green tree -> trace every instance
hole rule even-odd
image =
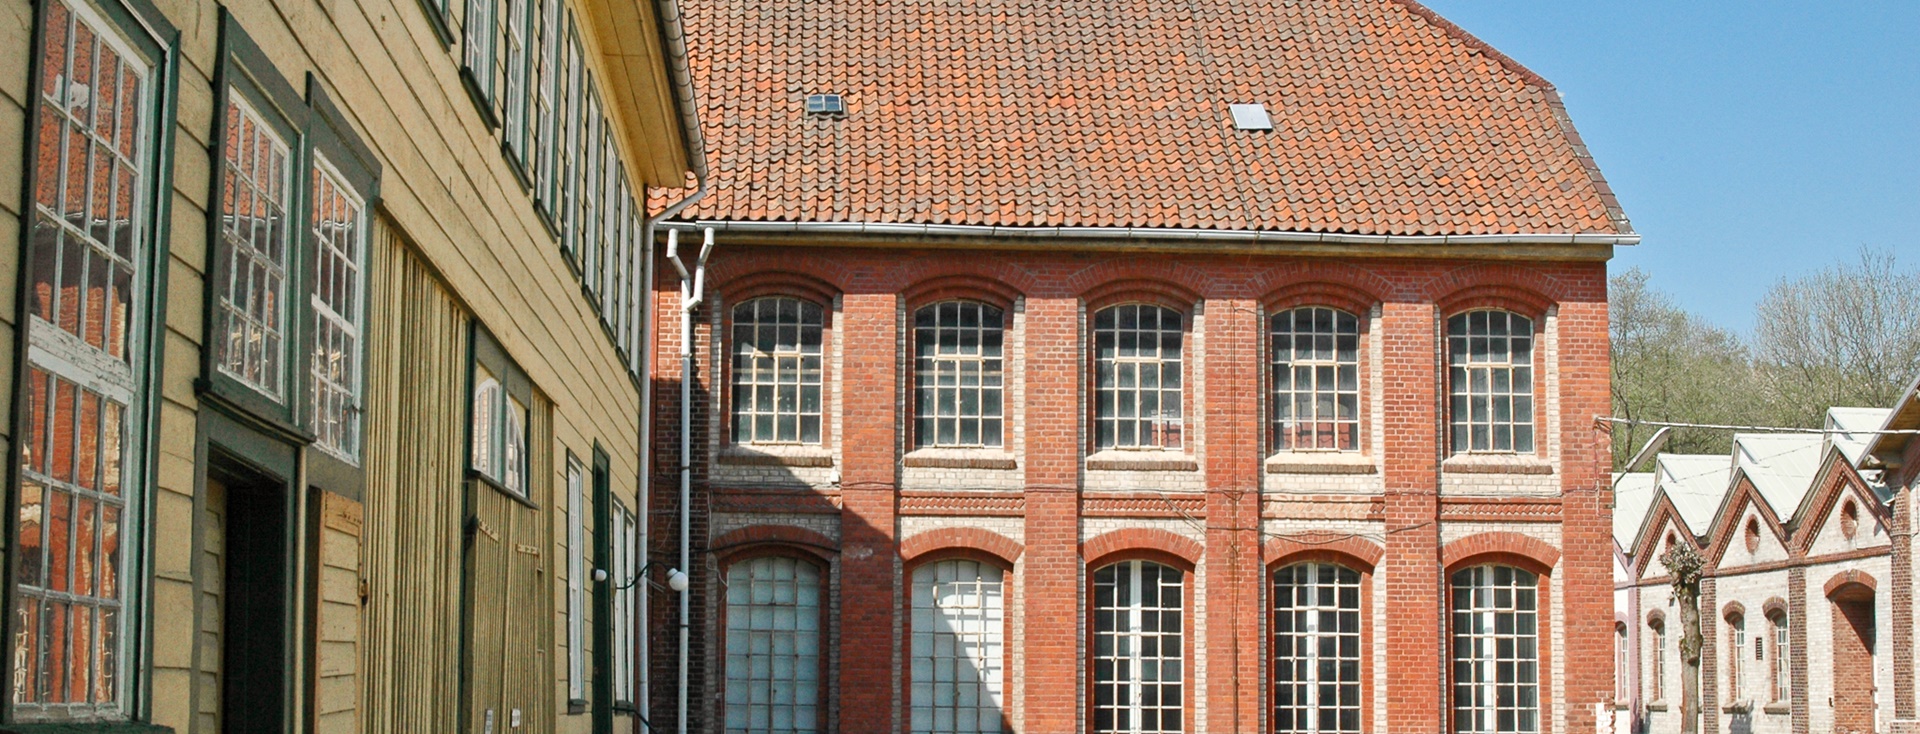
[[[1618,417],[1645,420],[1727,424],[1747,422],[1760,414],[1746,348],[1736,335],[1704,321],[1676,305],[1669,296],[1650,287],[1648,274],[1636,267],[1610,278],[1610,315],[1613,412]],[[1725,453],[1731,449],[1730,432],[1689,429],[1675,431],[1666,450],[1678,453]],[[1613,428],[1613,447],[1616,469],[1654,432],[1651,427],[1628,424]]]
[[[1758,304],[1752,350],[1757,377],[1755,386],[1766,407],[1763,419],[1779,424],[1806,427],[1820,426],[1828,406],[1891,407],[1920,370],[1920,308],[1912,301],[1920,289],[1920,269],[1904,268],[1891,251],[1862,248],[1856,262],[1838,264],[1799,278],[1784,279],[1774,285]]]

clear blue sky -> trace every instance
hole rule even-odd
[[[1555,83],[1564,95],[1574,120],[1644,241],[1639,246],[1616,249],[1615,272],[1638,265],[1687,309],[1742,333],[1751,328],[1753,304],[1773,282],[1854,257],[1862,244],[1892,249],[1906,268],[1920,267],[1920,41],[1920,0],[1755,0],[1426,0],[1429,7]]]

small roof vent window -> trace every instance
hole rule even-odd
[[[844,98],[839,94],[809,94],[806,100],[806,111],[808,115],[828,116],[841,115],[845,113]]]
[[[1273,130],[1272,122],[1264,104],[1231,104],[1230,109],[1236,129],[1245,131],[1262,130]]]

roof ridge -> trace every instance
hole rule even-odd
[[[1621,205],[1576,128],[1556,86],[1539,74],[1458,25],[1446,19],[1417,0],[1395,0],[1414,14],[1461,42],[1483,53],[1527,82],[1542,89],[1555,121],[1561,128],[1573,150],[1576,160],[1589,178],[1607,211],[1608,218],[1619,234],[1635,234],[1634,230]]]

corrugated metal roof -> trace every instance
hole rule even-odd
[[[1616,542],[1621,548],[1631,552],[1640,529],[1651,506],[1655,492],[1655,474],[1651,472],[1614,474],[1613,536]]]
[[[1835,407],[1828,410],[1825,428],[1850,432],[1837,434],[1827,434],[1828,440],[1843,453],[1850,464],[1857,465],[1867,446],[1876,435],[1870,432],[1880,430],[1893,410],[1883,408]]]
[[[1660,454],[1656,460],[1656,487],[1667,495],[1694,536],[1705,536],[1729,483],[1733,464],[1732,456],[1726,455],[1694,455]]]
[[[1783,523],[1790,522],[1811,484],[1818,469],[1825,445],[1824,439],[1818,434],[1736,434],[1733,454],[1736,467],[1743,470],[1758,492]]]

